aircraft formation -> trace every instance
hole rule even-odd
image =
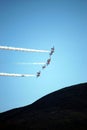
[[[51,61],[51,57],[53,54],[55,50],[54,46],[52,47],[50,51],[46,50],[38,50],[34,49],[20,48],[13,47],[5,46],[0,46],[1,51],[2,50],[6,50],[17,51],[32,52],[49,52],[49,57],[46,62],[42,67],[42,69],[44,69],[49,65]],[[29,74],[22,74],[8,73],[0,73],[0,76],[6,76],[19,77],[39,77],[41,75],[41,71],[39,71],[35,74],[37,75]]]
[[[47,59],[46,64],[42,66],[42,69],[44,69],[49,65],[51,61],[51,57],[53,54],[55,49],[54,46],[51,48],[51,50],[49,54],[49,59]],[[41,71],[37,72],[37,75],[35,76],[39,77],[41,75]]]

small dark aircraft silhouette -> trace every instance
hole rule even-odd
[[[51,52],[49,53],[50,57],[54,52],[55,48],[53,48],[55,47],[51,48]]]
[[[25,77],[25,75],[23,74],[20,76]]]
[[[48,59],[46,64],[49,65],[51,61],[51,58]]]
[[[43,64],[42,69],[46,68],[46,65],[44,65]]]
[[[41,73],[41,71],[37,72],[37,75],[35,76],[39,77]]]

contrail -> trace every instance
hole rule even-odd
[[[21,74],[9,73],[0,73],[0,76],[4,76],[17,77],[36,77],[36,75],[30,74]]]
[[[33,49],[21,48],[12,47],[4,46],[0,46],[0,49],[7,50],[19,51],[30,52],[51,52],[48,50],[41,50]]]
[[[45,62],[38,62],[28,63],[24,62],[20,62],[15,64],[24,65],[45,65]]]

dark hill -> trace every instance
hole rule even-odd
[[[74,85],[69,87],[64,88],[47,95],[33,103],[33,104],[23,107],[11,110],[0,114],[0,129],[6,129],[8,128],[14,130],[19,130],[17,129],[26,130],[34,129],[37,130],[66,130],[64,129],[73,130],[87,130],[87,83],[83,83],[83,84]]]

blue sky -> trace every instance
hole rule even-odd
[[[87,0],[14,0],[0,0],[0,45],[5,46],[11,46],[15,47],[28,48],[49,50],[54,44],[55,48],[55,53],[53,54],[51,64],[47,68],[43,70],[39,78],[33,77],[18,77],[20,78],[14,77],[0,77],[0,112],[6,111],[15,108],[23,106],[30,104],[40,98],[47,94],[65,87],[71,85],[80,83],[87,82]],[[11,51],[0,50],[0,72],[15,73],[23,73],[36,74],[37,71],[41,70],[41,65],[16,64],[18,63],[27,62],[25,63],[38,62],[45,62],[49,57],[49,53],[31,53]]]

